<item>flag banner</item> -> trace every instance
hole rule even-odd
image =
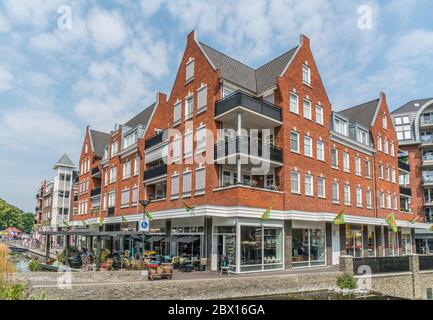
[[[268,221],[270,219],[270,215],[273,207],[275,203],[275,201],[273,201],[271,205],[264,211],[261,217],[261,221]]]
[[[183,198],[182,200],[184,207],[188,213],[193,212],[194,208],[196,207],[195,205],[193,206],[187,204]]]
[[[125,216],[123,215],[122,214],[121,219],[122,223],[127,223],[128,222]]]
[[[153,219],[153,217],[150,212],[146,211],[145,210],[144,217],[145,218],[149,219],[149,221],[152,221]]]
[[[104,218],[102,214],[101,213],[99,220],[99,225],[102,226],[103,226],[104,222]]]
[[[67,227],[69,228],[70,227],[69,223],[65,220],[63,218],[63,224]]]
[[[82,222],[83,226],[87,227],[88,225],[86,221],[84,220],[80,221]]]
[[[429,231],[433,231],[433,224],[429,229]]]
[[[398,230],[396,222],[395,213],[391,213],[389,217],[385,219],[385,220],[390,227],[390,228],[393,232],[397,232]]]
[[[419,215],[414,218],[415,219],[410,220],[410,224],[414,224],[419,218]]]
[[[335,225],[343,225],[345,224],[344,217],[343,213],[344,213],[345,208],[343,208],[337,215],[334,219],[333,221]]]

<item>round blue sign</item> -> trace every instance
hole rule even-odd
[[[146,221],[142,221],[141,224],[141,228],[143,229],[147,229],[148,227],[148,222]]]

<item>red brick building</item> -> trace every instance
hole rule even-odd
[[[82,219],[93,228],[97,228],[100,214],[104,217],[105,230],[136,229],[145,212],[138,200],[151,200],[146,208],[153,217],[145,247],[166,255],[183,256],[193,260],[207,258],[208,267],[216,271],[222,258],[227,259],[233,272],[250,272],[338,264],[340,254],[350,254],[356,257],[408,254],[412,252],[414,241],[413,225],[408,222],[415,215],[400,210],[400,190],[398,180],[398,142],[384,94],[375,100],[337,112],[333,111],[310,48],[310,40],[302,35],[297,46],[257,69],[252,68],[198,41],[194,31],[187,38],[187,42],[170,95],[158,94],[156,102],[125,124],[119,125],[109,134],[102,134],[105,145],[102,154],[96,154],[91,131],[87,131],[80,164],[88,162],[78,180],[86,185],[78,197],[79,203],[88,203],[72,217],[77,226]],[[395,212],[399,229],[397,233],[389,232],[385,218]],[[346,225],[336,226],[331,222],[344,207]],[[270,220],[261,221],[262,214],[271,206]],[[121,239],[111,244],[121,250],[127,245]],[[95,194],[100,195],[100,210],[91,199]]]

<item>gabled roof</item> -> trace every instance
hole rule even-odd
[[[146,127],[150,120],[153,112],[156,105],[156,102],[151,105],[135,116],[123,125],[133,128],[137,127],[138,125],[142,125]]]
[[[433,100],[433,98],[428,98],[424,99],[412,100],[402,106],[398,108],[394,111],[391,113],[394,114],[411,113],[415,113],[426,103],[432,100]]]
[[[63,154],[61,158],[57,161],[54,167],[55,168],[59,167],[60,166],[75,167],[75,165],[71,160],[67,154]]]
[[[352,122],[355,122],[367,128],[370,128],[380,100],[379,98],[353,107],[337,112],[337,113],[341,114],[347,118]]]
[[[202,48],[215,67],[221,70],[221,77],[246,89],[255,93],[263,91],[271,87],[276,84],[276,78],[280,76],[298,48],[298,46],[281,55],[275,59],[257,69],[254,69],[201,42],[198,43]]]
[[[90,130],[90,136],[92,141],[93,149],[95,156],[99,157],[103,157],[104,148],[109,144],[110,140],[110,134],[93,130]]]

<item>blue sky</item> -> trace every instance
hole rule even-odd
[[[299,34],[303,33],[310,37],[313,51],[334,110],[377,98],[380,91],[387,93],[389,105],[393,109],[412,99],[433,96],[433,26],[430,14],[433,10],[433,3],[428,0],[380,1],[329,1],[323,0],[305,1],[249,1],[145,0],[139,1],[121,0],[103,1],[55,0],[3,0],[0,4],[0,168],[0,197],[26,210],[32,211],[35,205],[35,194],[40,181],[52,175],[52,166],[63,153],[68,153],[74,161],[78,160],[86,124],[97,130],[111,130],[116,122],[120,124],[153,102],[157,90],[169,94],[186,41],[186,35],[195,28],[200,40],[254,67],[259,66],[298,44]],[[59,18],[58,8],[62,5],[69,5],[72,11],[72,30],[59,30],[57,22]],[[360,29],[358,8],[364,5],[371,7],[372,24],[370,29]]]

